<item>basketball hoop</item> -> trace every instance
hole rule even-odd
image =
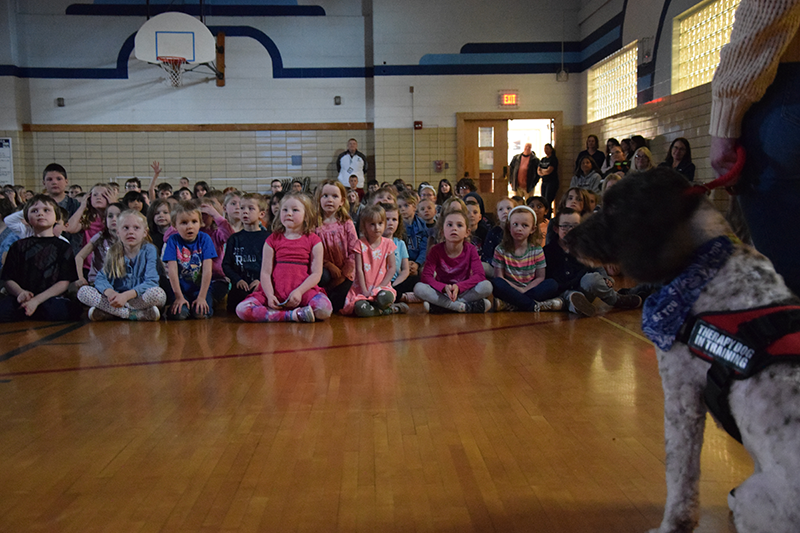
[[[156,58],[160,61],[162,69],[168,74],[168,78],[172,87],[178,87],[182,85],[182,75],[185,69],[186,59],[182,57],[172,56],[160,56]]]

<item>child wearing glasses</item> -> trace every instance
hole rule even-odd
[[[639,296],[628,294],[623,295],[614,290],[614,281],[603,268],[591,268],[584,265],[571,255],[563,240],[567,234],[581,222],[581,215],[572,208],[565,207],[558,212],[551,225],[556,228],[556,238],[544,247],[546,266],[546,279],[553,279],[558,285],[558,290],[569,311],[580,316],[592,317],[597,313],[592,301],[596,298],[615,308],[626,309],[638,308],[642,302]]]

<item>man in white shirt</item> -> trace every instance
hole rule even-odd
[[[356,139],[352,138],[348,140],[347,150],[338,156],[337,162],[338,181],[342,183],[346,188],[350,186],[349,178],[352,174],[358,176],[358,183],[357,188],[364,188],[364,176],[368,168],[366,156],[357,150],[358,145]]]

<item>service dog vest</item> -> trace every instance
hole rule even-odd
[[[707,383],[704,394],[707,407],[732,437],[741,442],[741,435],[730,411],[728,395],[733,380],[747,379],[774,363],[800,361],[800,305],[776,305],[738,311],[711,313],[689,316],[679,331],[676,340],[685,343],[693,354],[711,363],[707,376]]]

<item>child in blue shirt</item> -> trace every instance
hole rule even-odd
[[[200,231],[202,224],[202,214],[200,208],[189,202],[180,202],[174,206],[171,215],[173,225],[178,233],[171,235],[165,243],[162,253],[162,260],[166,266],[172,294],[168,294],[169,305],[166,312],[167,319],[186,320],[190,315],[196,318],[209,318],[213,314],[211,294],[209,290],[212,276],[213,260],[218,256],[210,235]]]

